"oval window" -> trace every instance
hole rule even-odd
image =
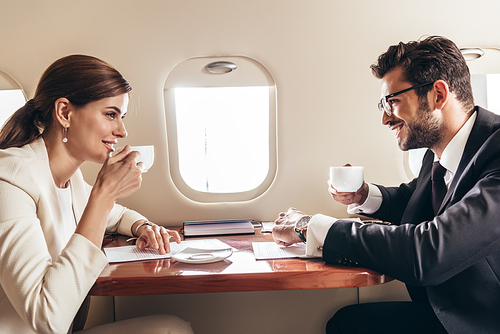
[[[250,200],[260,195],[268,189],[274,179],[276,172],[276,88],[271,75],[261,64],[247,57],[237,56],[216,58],[204,57],[188,59],[175,67],[168,76],[164,89],[171,178],[179,191],[192,200],[203,202],[236,201]]]

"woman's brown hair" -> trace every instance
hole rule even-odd
[[[30,143],[37,138],[52,125],[54,104],[56,100],[62,97],[66,98],[74,105],[79,107],[103,98],[112,97],[130,92],[131,88],[128,82],[117,70],[107,63],[95,57],[84,55],[70,55],[57,60],[45,70],[37,86],[34,97],[12,115],[0,131],[0,149],[12,147],[20,147]]]

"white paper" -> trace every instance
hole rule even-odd
[[[274,225],[274,222],[262,222],[262,226],[261,233],[272,232],[272,229]]]
[[[232,247],[225,243],[217,239],[202,239],[198,240],[193,240],[183,241],[179,244],[174,242],[170,243],[171,252],[166,254],[161,255],[158,251],[148,247],[142,251],[135,245],[103,248],[109,262],[110,263],[124,262],[157,259],[166,259],[188,247],[209,250],[218,250],[231,249]]]
[[[277,259],[298,258],[298,257],[302,258],[306,257],[306,244],[302,243],[289,246],[280,246],[273,242],[253,242],[252,245],[255,257],[257,260],[270,259]]]

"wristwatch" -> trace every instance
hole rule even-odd
[[[304,244],[305,242],[306,244],[306,239],[304,235],[304,233],[307,229],[309,221],[311,220],[312,216],[306,215],[302,217],[296,222],[294,229],[298,236]]]

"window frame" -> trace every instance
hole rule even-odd
[[[189,58],[178,64],[171,70],[165,81],[163,92],[165,110],[169,164],[168,170],[171,178],[178,191],[187,198],[196,202],[209,203],[250,201],[259,197],[269,190],[277,175],[277,91],[275,81],[271,74],[264,65],[252,58],[240,55],[236,56],[200,57]],[[269,162],[268,171],[262,183],[255,188],[247,191],[227,193],[212,193],[195,190],[185,183],[181,175],[179,163],[175,101],[175,87],[234,87],[255,86],[259,81],[261,86],[269,86]],[[229,61],[237,64],[238,68],[234,73],[220,74],[209,74],[204,68],[205,65],[217,61]],[[194,75],[201,75],[197,81],[190,80],[190,69],[202,70]],[[246,76],[244,69],[249,66],[256,67],[250,71],[252,75]]]
[[[1,70],[0,71],[0,91],[19,91],[22,95],[24,99],[24,103],[26,103],[27,99],[26,94],[24,90],[20,84],[11,76],[7,73]],[[12,110],[11,114],[6,117],[5,121],[7,121],[18,108],[14,109],[16,110]],[[0,121],[0,127],[3,127],[4,123]],[[0,115],[0,120],[2,117],[2,115]],[[21,105],[20,104],[19,108],[23,106]]]

